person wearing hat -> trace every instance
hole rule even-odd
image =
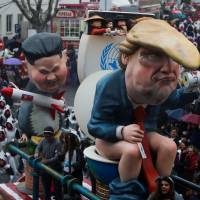
[[[134,109],[141,105],[145,108],[146,116],[144,123],[145,130],[149,144],[150,150],[156,155],[155,166],[159,175],[164,176],[169,176],[172,170],[177,150],[176,144],[170,139],[157,133],[157,121],[160,110],[164,109],[180,107],[187,103],[191,102],[200,95],[197,93],[185,93],[185,88],[176,89],[181,65],[190,69],[197,69],[200,65],[200,56],[198,51],[194,45],[183,35],[163,20],[148,18],[142,19],[141,17],[128,33],[125,38],[119,45],[119,60],[121,69],[116,70],[102,78],[96,85],[96,93],[94,99],[94,103],[88,127],[89,133],[96,138],[96,147],[99,153],[109,159],[114,160],[119,160],[118,173],[119,171],[119,178],[113,180],[110,185],[110,199],[119,199],[123,197],[124,200],[129,199],[146,199],[145,194],[145,186],[138,181],[139,176],[142,164],[142,158],[137,143],[142,142],[144,136],[144,132],[134,121]],[[135,191],[137,198],[128,198],[126,194],[133,194]]]
[[[88,18],[84,20],[84,21],[88,23],[88,33],[92,35],[102,35],[106,33],[110,33],[111,32],[111,28],[107,27],[108,28],[104,27],[103,26],[103,22],[105,22],[105,19],[103,17],[96,15],[93,16]]]
[[[151,193],[149,197],[148,196],[148,200],[183,200],[183,199],[182,195],[179,194],[175,191],[174,186],[174,182],[171,177],[165,176],[163,177],[159,177],[156,179],[157,187],[155,192]]]
[[[66,67],[67,59],[67,53],[62,51],[62,40],[60,36],[54,33],[41,32],[43,33],[38,33],[26,39],[22,44],[22,50],[25,56],[25,66],[27,70],[29,78],[29,82],[24,90],[29,91],[35,93],[45,95],[57,99],[61,99],[64,92],[65,92],[68,73],[68,68]],[[23,133],[22,137],[22,141],[26,141],[28,136],[28,138],[34,135],[42,134],[44,128],[48,125],[50,125],[57,131],[59,130],[61,125],[60,114],[55,110],[52,118],[52,112],[49,108],[45,108],[27,101],[23,101],[22,105],[20,107],[18,115],[19,126]]]
[[[61,154],[61,148],[62,148],[61,144],[58,140],[54,138],[54,130],[51,126],[47,126],[46,128],[45,126],[43,133],[44,137],[36,147],[34,157],[37,158],[41,158],[42,163],[59,172],[62,170],[62,166],[59,157]],[[62,200],[63,196],[62,185],[60,181],[51,176],[47,173],[45,171],[41,171],[42,182],[44,187],[45,199],[46,200],[52,199],[51,198],[51,185],[52,181],[54,183],[55,191],[55,199],[58,200]]]

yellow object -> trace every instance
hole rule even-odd
[[[38,145],[40,142],[44,137],[43,135],[39,136],[33,136],[32,135],[31,140],[34,144]],[[59,140],[61,133],[60,131],[57,131],[54,136],[55,138]]]
[[[104,21],[106,20],[102,17],[98,15],[94,15],[94,16],[84,19],[85,22],[93,20],[104,20]]]
[[[162,51],[175,61],[183,66],[192,69],[197,69],[200,65],[200,55],[197,49],[193,43],[188,40],[185,36],[165,21],[156,19],[147,18],[142,20],[138,20],[139,22],[135,25],[133,27],[126,36],[125,40],[120,43],[119,47],[120,51],[129,55],[133,53],[139,46],[156,49]]]

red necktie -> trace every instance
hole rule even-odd
[[[142,144],[147,157],[146,159],[143,159],[142,167],[145,179],[146,179],[148,188],[148,191],[151,192],[155,191],[156,187],[156,183],[155,181],[158,176],[159,176],[158,173],[155,168],[153,164],[153,163],[150,150],[146,133],[144,133],[144,137],[142,141]],[[139,106],[134,110],[135,121],[140,127],[144,132],[144,121],[146,114],[144,108],[145,107]]]

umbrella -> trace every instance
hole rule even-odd
[[[181,120],[181,117],[185,115],[187,113],[184,109],[180,108],[177,109],[164,111],[167,113],[168,117],[169,117],[176,120]]]
[[[171,11],[171,12],[169,16],[170,20],[177,19],[185,19],[186,17],[186,15],[180,11],[178,10],[175,10]]]
[[[200,123],[200,115],[189,113],[191,114],[187,114],[182,117],[181,120],[185,122],[189,122],[190,123],[199,125]]]
[[[5,60],[4,60],[3,64],[6,65],[22,65],[22,61],[20,59],[16,58],[9,58]]]

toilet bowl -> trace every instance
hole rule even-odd
[[[116,161],[109,160],[102,156],[98,153],[95,146],[90,146],[84,150],[84,155],[86,158],[89,169],[92,174],[95,178],[103,183],[108,185],[112,180],[119,176],[118,171],[118,162]]]

